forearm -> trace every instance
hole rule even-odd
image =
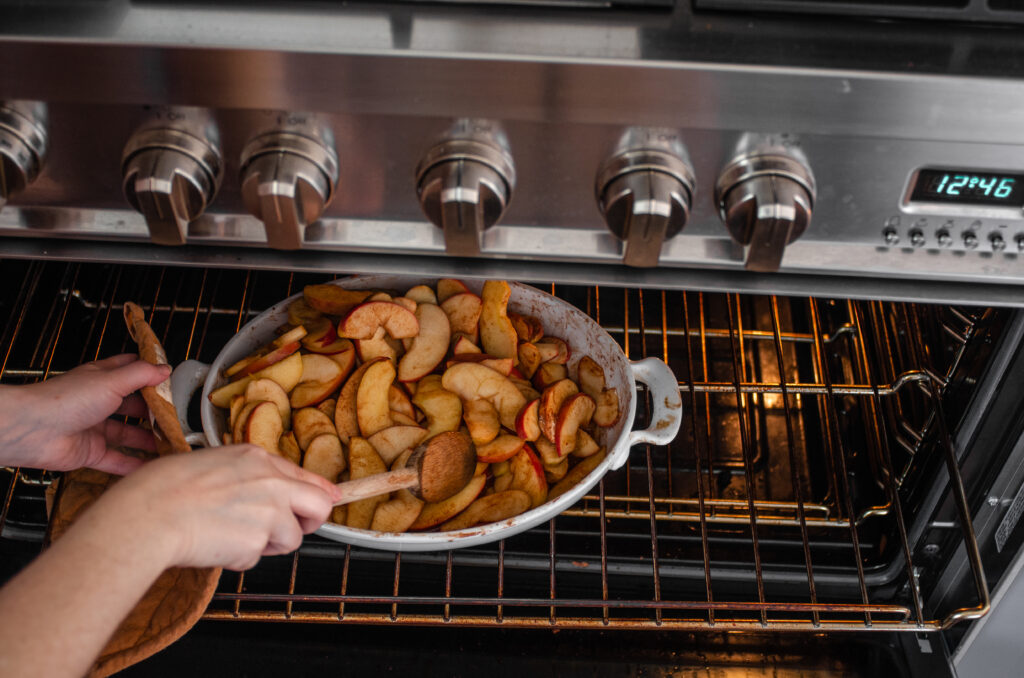
[[[84,675],[107,641],[132,608],[167,565],[170,558],[167,545],[161,542],[158,533],[132,527],[143,523],[118,516],[117,506],[106,506],[102,501],[83,515],[75,526],[0,591],[0,675],[61,677]]]

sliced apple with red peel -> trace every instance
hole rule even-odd
[[[465,362],[454,365],[446,370],[442,377],[442,383],[445,389],[457,394],[465,402],[482,399],[489,401],[497,410],[502,425],[510,430],[514,430],[516,416],[527,400],[507,377],[486,366],[476,363]]]
[[[562,458],[558,453],[557,449],[554,444],[543,436],[534,441],[535,449],[541,460],[542,464],[546,466],[555,465],[561,462]]]
[[[479,446],[490,442],[496,438],[500,432],[501,426],[497,411],[489,401],[483,400],[465,401],[463,412],[463,417],[474,444]]]
[[[329,417],[315,407],[309,407],[292,411],[292,424],[293,432],[300,449],[306,450],[313,439],[318,436],[326,434],[336,435],[336,430]]]
[[[388,396],[389,388],[397,375],[392,361],[381,360],[371,364],[363,375],[358,387],[356,399],[356,409],[359,429],[363,437],[367,437],[392,425],[388,403]]]
[[[506,281],[489,280],[484,283],[481,298],[483,303],[479,323],[481,346],[486,353],[499,358],[517,358],[518,336],[507,314],[507,306],[512,290]]]
[[[571,355],[571,351],[568,344],[564,340],[557,337],[544,336],[536,344],[542,355],[545,359],[544,362],[552,362],[563,365],[567,364]],[[549,346],[553,346],[556,350],[551,358],[546,357],[550,351]]]
[[[606,388],[606,381],[603,369],[588,356],[584,356],[579,362],[577,372],[581,390],[595,400],[596,408],[593,419],[595,425],[603,427],[610,427],[618,420],[620,412],[618,396],[617,392],[613,389]]]
[[[498,372],[504,376],[510,376],[513,368],[513,361],[509,358],[498,358],[481,353],[469,353],[454,356],[446,362],[446,368],[462,362],[469,362],[478,363],[488,367]]]
[[[301,326],[295,326],[273,340],[268,347],[273,348],[279,348],[297,342],[301,342],[307,335],[307,331],[305,327]]]
[[[419,329],[419,324],[413,312],[399,304],[383,301],[369,301],[355,307],[343,318],[338,327],[339,336],[354,339],[369,339],[375,337],[380,327],[392,338],[398,339],[417,336]]]
[[[536,441],[542,434],[539,422],[539,411],[540,399],[535,399],[528,402],[520,411],[516,418],[516,424],[515,429],[518,436],[527,441]]]
[[[469,507],[453,518],[441,524],[439,530],[444,531],[455,531],[467,529],[478,525],[492,523],[515,517],[530,508],[530,497],[525,492],[518,490],[509,490],[477,498]]]
[[[283,425],[277,405],[269,401],[260,401],[249,413],[244,424],[243,441],[261,447],[271,454],[278,454],[278,444],[283,431]]]
[[[580,392],[567,398],[562,406],[557,419],[556,434],[553,440],[560,456],[566,456],[575,449],[577,441],[577,433],[580,428],[589,424],[593,416],[596,407],[593,398]]]
[[[303,363],[301,355],[296,352],[262,370],[252,375],[254,379],[267,378],[273,380],[287,392],[291,392],[301,380],[303,375]]]
[[[548,488],[542,464],[539,460],[529,444],[525,444],[521,450],[510,459],[510,469],[513,479],[510,489],[523,490],[530,498],[530,508],[534,508],[547,501]]]
[[[398,365],[398,379],[403,382],[416,381],[432,371],[442,362],[448,349],[451,335],[450,323],[446,314],[441,308],[433,304],[423,303],[416,308],[415,315],[419,325],[419,332]]]
[[[452,344],[452,354],[455,356],[467,354],[478,354],[482,353],[481,349],[463,333],[458,333]]]
[[[539,366],[532,378],[532,382],[537,388],[543,390],[558,381],[568,378],[568,371],[565,365],[549,362],[545,362]]]
[[[313,308],[303,299],[298,299],[289,305],[288,312],[288,320],[290,324],[297,326],[307,326],[324,316],[321,312]]]
[[[431,304],[438,305],[438,299],[432,288],[427,285],[417,285],[407,291],[404,296],[418,304],[426,303]]]
[[[519,366],[524,375],[527,379],[532,378],[543,361],[541,359],[539,351],[535,345],[531,343],[521,343],[518,348],[518,354]]]
[[[354,348],[337,353],[325,356],[337,363],[341,369],[344,381],[352,371],[356,362],[356,353]]]
[[[602,391],[599,397],[595,399],[596,403],[596,409],[593,418],[593,422],[598,426],[607,428],[613,426],[619,418],[620,410],[617,391],[609,388]]]
[[[468,288],[462,281],[455,279],[440,279],[437,284],[437,299],[442,303],[449,298],[458,294],[470,292]]]
[[[478,475],[473,477],[467,485],[455,495],[441,502],[431,503],[426,503],[414,523],[410,526],[409,530],[420,530],[432,528],[448,520],[462,511],[467,507],[479,496],[487,481],[486,475]]]
[[[550,490],[548,499],[553,500],[560,496],[571,489],[583,480],[604,461],[606,454],[605,449],[601,448],[598,453],[584,459],[570,469],[566,475]]]
[[[431,438],[439,433],[458,430],[462,420],[463,407],[462,402],[457,395],[442,388],[439,380],[436,388],[427,386],[425,378],[411,401],[426,415],[427,430],[425,440]]]
[[[355,480],[386,472],[387,467],[374,448],[366,439],[355,437],[350,440],[349,451],[350,480]],[[387,495],[383,495],[360,500],[350,503],[346,522],[349,527],[360,529],[369,529],[372,524],[374,514],[378,505],[387,499]]]
[[[348,339],[335,338],[331,343],[321,346],[304,346],[308,351],[329,356],[335,355],[349,351],[354,351],[354,343]]]
[[[385,463],[390,464],[404,452],[414,448],[422,442],[426,435],[426,429],[416,426],[391,426],[375,433],[367,438]]]
[[[543,328],[541,323],[536,317],[518,314],[510,311],[508,315],[518,336],[519,342],[533,342],[538,340],[543,334]]]
[[[571,451],[572,456],[579,458],[586,458],[598,452],[601,448],[591,435],[585,429],[580,429],[577,434],[576,444],[575,448]]]
[[[237,444],[245,442],[245,434],[248,417],[252,410],[263,401],[255,401],[253,402],[246,402],[236,416],[235,424],[232,428],[232,443]]]
[[[251,380],[248,384],[243,398],[249,402],[264,401],[262,400],[273,402],[278,407],[284,430],[291,429],[291,408],[288,395],[276,382],[270,379],[262,378]]]
[[[413,405],[408,396],[402,388],[394,384],[389,387],[388,394],[388,402],[390,410],[399,412],[411,419],[415,420],[415,411]]]
[[[351,437],[360,436],[357,413],[357,403],[356,403],[358,387],[367,369],[375,363],[371,362],[362,365],[353,372],[340,391],[334,416],[334,422],[339,438],[347,445]]]
[[[324,314],[340,316],[346,314],[372,294],[369,290],[349,290],[330,284],[307,285],[303,290],[304,300],[309,307]]]
[[[564,457],[556,464],[544,464],[545,477],[549,484],[555,483],[562,479],[567,473],[569,469],[569,461],[568,457]]]
[[[570,379],[563,379],[544,389],[540,399],[539,414],[539,422],[542,433],[551,441],[556,442],[556,434],[559,413],[566,399],[578,393],[578,386]]]
[[[223,373],[225,377],[234,377],[240,372],[248,366],[265,355],[260,353],[255,353],[245,357],[226,368]]]
[[[290,393],[290,403],[292,408],[300,408],[314,405],[326,399],[339,388],[345,376],[340,365],[326,356],[315,354],[303,354],[302,359],[303,370],[302,379]]]
[[[289,431],[281,436],[278,445],[279,452],[281,456],[291,461],[297,465],[301,465],[302,457],[302,452],[298,444],[293,432]]]
[[[338,482],[339,475],[346,469],[346,462],[341,443],[338,437],[332,434],[322,434],[312,439],[307,447],[302,464],[303,468],[316,474],[333,483]]]
[[[231,378],[235,380],[252,375],[281,361],[298,351],[301,345],[299,341],[294,341],[274,348],[254,360],[246,362],[244,366],[233,374]]]
[[[525,443],[523,439],[513,435],[503,434],[488,443],[476,446],[477,458],[479,462],[490,463],[496,463],[506,461],[518,453]]]
[[[301,340],[304,347],[311,350],[329,345],[338,339],[334,325],[327,317],[321,317],[304,326],[307,331],[306,335]]]
[[[481,317],[482,307],[482,301],[480,297],[474,294],[468,292],[455,295],[443,301],[440,307],[448,315],[452,333],[461,333],[475,343],[478,336],[478,323]]]

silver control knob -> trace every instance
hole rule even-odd
[[[37,178],[45,161],[48,143],[47,134],[47,112],[45,104],[39,102],[17,101],[0,102],[0,209],[7,202],[10,196],[24,189]]]
[[[594,185],[598,205],[610,231],[626,245],[622,263],[636,267],[653,267],[658,265],[663,243],[680,232],[688,220],[695,184],[694,174],[689,164],[676,154],[656,149],[633,149],[614,155],[602,165]]]
[[[245,208],[264,223],[268,245],[278,249],[288,250],[299,249],[303,242],[306,227],[317,220],[332,200],[338,183],[339,173],[338,157],[330,130],[319,128],[309,134],[284,130],[274,130],[251,139],[243,150],[241,159],[242,195]]]
[[[197,130],[198,135],[177,127],[149,127],[138,130],[129,140],[124,150],[122,162],[123,192],[128,202],[144,216],[153,242],[162,245],[183,245],[186,241],[189,223],[201,215],[216,195],[222,174],[222,161],[215,129],[206,126],[207,133]]]
[[[801,236],[810,222],[815,193],[815,183],[809,168],[800,160],[782,151],[774,151],[741,155],[728,164],[721,173],[715,187],[715,200],[721,216],[734,240],[745,246],[745,268],[752,271],[773,272],[779,269],[786,246]]]
[[[480,254],[482,232],[497,222],[505,212],[515,185],[515,172],[510,153],[498,143],[479,139],[449,139],[436,145],[427,152],[417,168],[417,192],[423,212],[432,223],[443,230],[447,254],[455,256],[475,256]]]

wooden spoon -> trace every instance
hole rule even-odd
[[[343,496],[334,505],[341,505],[402,489],[408,489],[418,498],[431,503],[442,501],[454,495],[465,487],[473,477],[476,465],[476,452],[468,435],[460,432],[446,432],[437,435],[418,447],[409,458],[404,468],[338,484]]]

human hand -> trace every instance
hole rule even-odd
[[[313,532],[329,517],[336,494],[335,486],[323,478],[252,445],[234,445],[161,458],[147,463],[112,487],[96,504],[96,514],[115,540],[128,533],[146,542],[145,547],[166,557],[165,566],[220,567],[241,571],[253,567],[262,555],[279,555],[299,548],[303,534]]]
[[[115,448],[122,446],[151,451],[155,448],[151,432],[107,418],[115,414],[143,417],[147,411],[143,399],[135,392],[144,386],[156,386],[169,376],[169,367],[152,365],[131,354],[122,354],[76,367],[63,375],[35,384],[20,386],[0,386],[0,464],[64,470],[86,467],[121,475],[138,467],[143,462],[123,454]]]

